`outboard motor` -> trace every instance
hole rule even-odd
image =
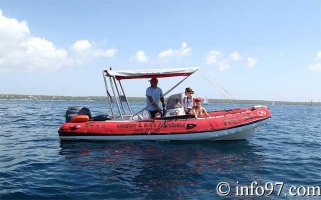
[[[73,117],[77,115],[88,115],[89,119],[93,118],[92,117],[90,110],[86,107],[78,106],[71,106],[73,107],[69,107],[66,112],[65,116],[65,120],[66,122],[70,122]]]

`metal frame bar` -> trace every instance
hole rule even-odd
[[[189,77],[190,76],[186,76],[184,79],[179,82],[173,87],[167,91],[164,95],[165,96],[179,85]]]
[[[114,111],[112,107],[112,97],[109,92],[108,90],[108,86],[105,74],[104,75],[104,70],[103,73],[102,72],[105,84],[106,94],[107,92],[107,98],[109,103],[110,109],[112,113],[112,116],[115,117]]]
[[[121,89],[125,98],[126,102],[127,105],[131,115],[133,115],[132,111],[130,106],[126,95],[125,94],[124,90],[120,81],[121,80],[118,81]]]
[[[126,115],[126,113],[122,102],[120,98],[121,95],[119,91],[115,77],[113,77],[113,81],[117,92],[118,96],[119,103],[122,109],[123,115]]]
[[[118,100],[119,102],[119,98],[116,93],[115,90],[114,86],[115,86],[113,82],[113,81],[112,77],[109,77],[111,85],[112,90],[115,98],[116,102],[120,115],[122,119],[123,120],[124,120],[123,115],[120,108],[119,104]],[[115,116],[114,117],[115,119]]]

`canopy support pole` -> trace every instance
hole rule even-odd
[[[107,86],[106,75],[105,77],[104,72],[103,70],[103,75],[105,86],[106,91],[107,95],[107,98],[109,103],[110,109],[112,113],[113,116],[115,116],[114,113],[114,111],[112,107],[112,100],[113,100],[111,95],[110,94],[108,90],[108,84]]]
[[[127,105],[131,115],[133,115],[131,108],[128,102],[127,96],[125,94],[124,90],[120,81],[121,80],[118,81],[123,94]]]
[[[111,85],[112,90],[115,98],[116,102],[120,115],[122,119],[123,120],[124,120],[123,117],[119,104],[118,100],[119,98],[116,93],[115,90],[114,86],[115,88],[113,81],[111,77],[109,77]],[[115,120],[115,115],[114,118]]]
[[[119,91],[115,77],[113,77],[113,81],[118,95],[118,99],[122,110],[122,113],[120,109],[120,114],[121,112],[124,116],[126,114],[125,111],[123,104],[121,100],[121,95]]]

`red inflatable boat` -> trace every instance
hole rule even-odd
[[[114,71],[108,70],[103,71],[107,95],[107,99],[110,105],[111,115],[92,117],[89,109],[84,107],[72,107],[67,110],[66,115],[66,122],[59,129],[59,136],[61,140],[156,140],[238,140],[245,139],[252,135],[258,127],[265,123],[271,116],[270,110],[264,106],[256,106],[248,108],[239,108],[230,110],[208,111],[209,117],[204,116],[196,117],[193,115],[186,115],[183,109],[174,107],[174,102],[177,98],[181,98],[181,94],[174,94],[167,99],[166,113],[163,117],[154,119],[150,118],[145,110],[146,107],[137,113],[133,113],[124,92],[120,81],[123,79],[135,79],[150,78],[154,77],[161,78],[177,76],[185,76],[185,79],[200,68],[175,68],[177,69],[143,70]],[[107,82],[108,77],[113,91],[113,96],[109,93]],[[118,113],[115,112],[115,107],[118,108]]]

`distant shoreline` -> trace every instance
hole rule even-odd
[[[104,96],[68,96],[46,95],[29,95],[9,94],[0,94],[0,100],[38,100],[69,101],[106,101],[106,97]],[[282,101],[278,101],[256,100],[233,100],[233,101],[225,99],[208,99],[209,103],[218,104],[234,103],[239,104],[239,103],[244,104],[250,104],[271,105],[301,105],[310,106],[311,102],[298,102]],[[128,97],[128,100],[132,102],[143,102],[145,101],[145,97]],[[321,102],[312,102],[312,106],[321,106]]]

